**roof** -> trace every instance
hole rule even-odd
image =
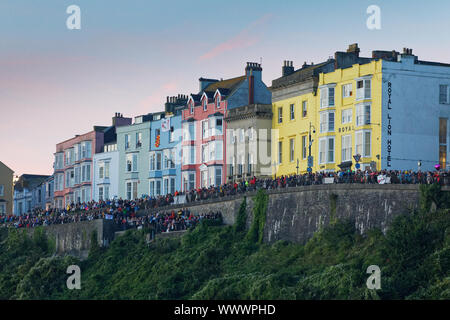
[[[48,175],[42,175],[26,174],[21,175],[14,185],[15,190],[21,191],[25,188],[29,189],[29,190],[33,189],[41,184],[47,180],[50,176]]]
[[[11,173],[14,173],[14,171],[1,161],[0,162],[0,166],[4,166],[6,169],[10,170]]]
[[[209,84],[203,91],[212,92],[214,96],[214,94],[216,90],[220,88],[223,89],[227,89],[231,91],[238,85],[246,79],[246,75],[242,76],[241,76],[229,79],[223,80]]]
[[[334,59],[329,59],[328,61],[324,62],[314,65],[307,65],[297,70],[290,74],[276,79],[272,81],[272,89],[277,88],[306,80],[307,79],[311,78],[316,75],[320,72],[322,68],[327,66],[330,64],[334,64]]]

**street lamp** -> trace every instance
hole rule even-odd
[[[312,170],[311,165],[312,167],[312,159],[311,150],[312,142],[315,140],[312,140],[311,133],[312,128],[313,130],[314,135],[316,130],[315,128],[310,121],[309,136],[309,149],[308,166],[309,172],[313,171]]]
[[[297,164],[296,168],[297,170],[297,177],[299,173],[299,160],[297,157]]]
[[[418,162],[418,171],[421,171],[421,166],[422,164],[420,159]]]

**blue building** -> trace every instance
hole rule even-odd
[[[182,137],[181,130],[181,112],[174,110],[176,114],[160,112],[160,116],[153,114],[155,119],[159,119],[151,121],[150,144],[150,153],[149,157],[150,161],[149,172],[149,195],[152,196],[164,195],[169,193],[173,194],[177,191],[181,191],[181,141]]]

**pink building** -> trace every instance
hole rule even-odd
[[[109,127],[99,126],[94,126],[93,130],[87,133],[80,135],[57,144],[56,149],[54,167],[54,207],[59,208],[63,208],[72,203],[80,203],[92,201],[93,159],[94,154],[104,152],[104,145],[116,140],[115,128],[119,126],[131,124],[131,118],[125,118],[117,112],[113,118],[113,125]]]
[[[187,102],[187,108],[182,111],[182,129],[183,133],[182,144],[182,191],[198,188],[222,185],[226,180],[226,124],[224,120],[227,110],[255,103],[270,103],[271,99],[270,92],[261,80],[261,65],[257,63],[247,63],[244,75],[230,79],[222,80],[199,78],[200,84],[199,93],[190,95]]]

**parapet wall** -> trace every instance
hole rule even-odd
[[[417,208],[419,204],[420,193],[418,185],[383,185],[337,184],[299,187],[268,191],[269,199],[267,215],[264,233],[264,241],[271,243],[278,240],[286,240],[298,243],[304,243],[313,236],[315,232],[335,219],[349,219],[353,220],[358,231],[363,233],[370,229],[378,228],[385,232],[395,216],[410,212],[412,208]],[[100,245],[106,246],[114,239],[115,227],[111,220],[95,220],[45,227],[46,232],[56,240],[56,250],[58,254],[71,254],[86,259],[90,247],[91,233],[97,230],[97,240]],[[232,197],[206,200],[182,205],[175,205],[157,209],[141,210],[139,214],[147,214],[151,212],[177,210],[181,208],[188,208],[192,213],[197,214],[221,211],[225,224],[233,225],[244,196],[239,195]],[[256,192],[246,194],[248,220],[246,224],[250,225],[252,219],[253,197]]]

